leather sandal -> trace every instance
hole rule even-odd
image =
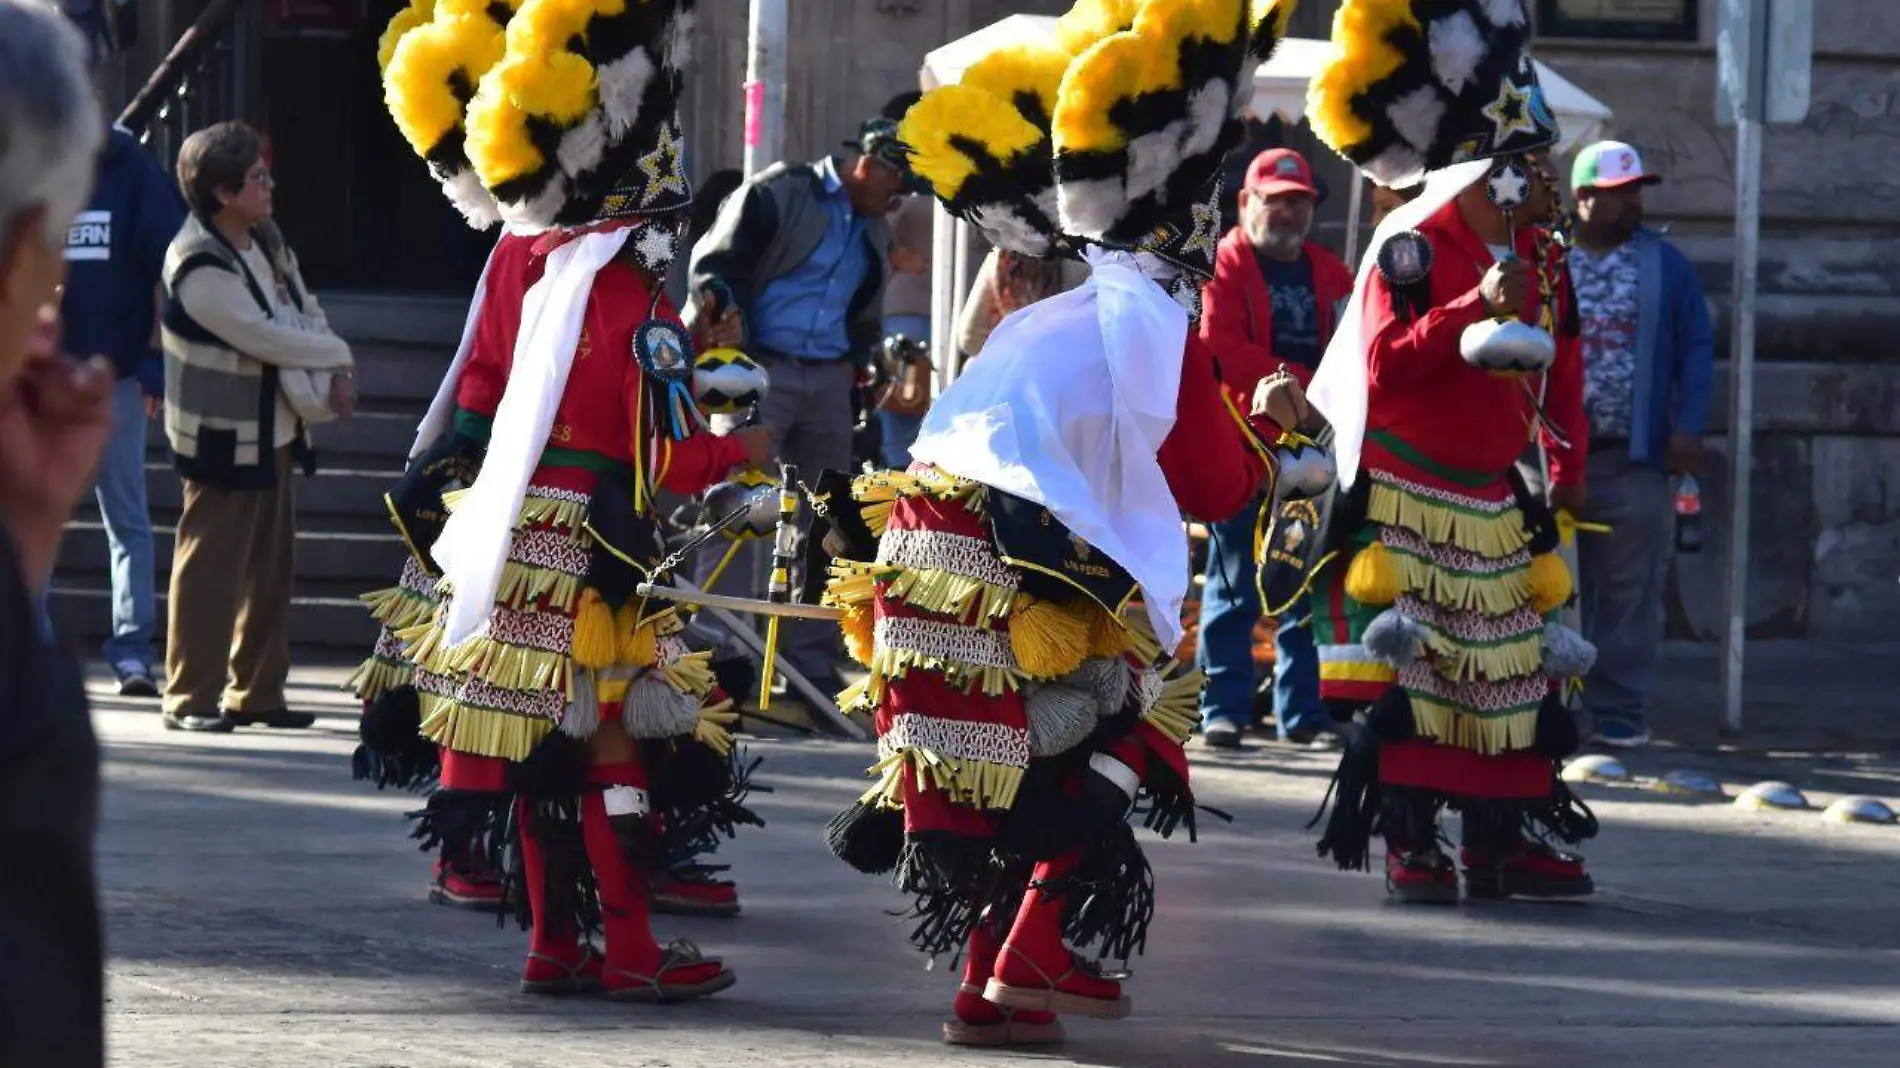
[[[707,958],[694,943],[686,939],[677,939],[666,946],[655,972],[648,975],[610,967],[606,971],[608,976],[626,983],[606,990],[606,998],[616,1001],[635,1003],[671,1003],[711,995],[731,987],[736,981],[735,973],[723,967],[709,979],[693,984],[668,984],[665,975],[671,970],[701,965],[720,965],[719,958]]]
[[[563,996],[593,992],[601,988],[601,979],[599,971],[600,957],[590,948],[586,948],[577,962],[571,965],[540,952],[530,951],[530,962],[538,962],[566,974],[550,979],[522,979],[520,985],[521,992],[545,996]]]
[[[987,982],[983,997],[992,1003],[1006,1008],[1044,1011],[1100,1019],[1120,1019],[1130,1015],[1132,999],[1125,993],[1113,999],[1096,998],[1062,991],[1061,984],[1078,977],[1118,983],[1128,977],[1128,973],[1110,973],[1071,951],[1071,967],[1054,980],[1030,957],[1005,944],[1000,953],[1014,955],[1036,973],[1045,984],[1040,987],[1011,986],[993,977]]]
[[[1015,1020],[1016,1009],[997,1006],[1004,1017],[1002,1021],[990,1024],[973,1024],[954,1018],[943,1022],[943,1039],[946,1044],[977,1047],[999,1047],[1055,1044],[1064,1041],[1066,1036],[1061,1022],[1053,1020],[1046,1023],[1026,1023]],[[959,985],[959,993],[981,996],[984,990],[974,984],[964,983]]]

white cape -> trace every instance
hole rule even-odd
[[[1155,456],[1174,424],[1188,322],[1185,310],[1139,268],[1136,257],[1125,253],[1090,251],[1092,275],[1081,287],[1023,308],[1002,320],[986,342],[982,353],[932,405],[911,452],[917,460],[1045,506],[1077,536],[1124,567],[1141,589],[1148,617],[1164,648],[1173,649],[1183,637],[1180,615],[1190,577],[1189,551],[1180,511]]]
[[[1382,244],[1393,234],[1416,228],[1490,171],[1493,160],[1479,160],[1451,166],[1429,175],[1421,196],[1390,213],[1379,225],[1361,262],[1352,296],[1306,392],[1310,402],[1324,416],[1334,432],[1333,446],[1339,484],[1343,490],[1353,487],[1360,464],[1366,428],[1369,382],[1364,316],[1365,293]]]

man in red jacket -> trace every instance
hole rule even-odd
[[[1244,405],[1262,378],[1284,368],[1303,384],[1311,378],[1353,287],[1353,275],[1337,256],[1308,239],[1318,198],[1309,162],[1292,149],[1278,148],[1261,152],[1250,164],[1240,198],[1240,222],[1220,242],[1213,280],[1205,287],[1201,335],[1215,354],[1224,386]],[[1247,508],[1224,522],[1211,525],[1197,655],[1207,679],[1201,706],[1204,740],[1209,746],[1236,747],[1249,720],[1255,687],[1252,634],[1261,613],[1252,548],[1257,508]],[[1275,638],[1274,705],[1280,739],[1331,748],[1337,740],[1320,699],[1317,657],[1303,598],[1282,613]]]

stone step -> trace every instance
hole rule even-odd
[[[351,419],[313,428],[312,437],[321,463],[329,466],[394,470],[400,469],[412,443],[420,417],[419,413],[371,410],[358,412]],[[146,439],[148,464],[170,469],[171,455],[162,425],[155,420],[148,422]]]
[[[337,530],[299,530],[296,539],[296,594],[301,597],[350,599],[366,591],[393,584],[403,565],[407,549],[385,524],[381,531],[372,533]],[[109,583],[109,545],[103,523],[82,520],[67,526],[56,566],[55,581],[76,587],[104,589]],[[166,523],[154,525],[154,568],[161,584],[169,579],[175,545],[175,525]]]
[[[376,640],[377,626],[362,603],[355,599],[299,596],[293,600],[289,639],[297,650],[321,650],[329,655],[354,659],[366,656]],[[109,630],[110,596],[103,583],[96,586],[63,585],[57,579],[50,591],[49,608],[56,632],[62,641],[74,643],[83,651],[90,653]],[[168,594],[162,586],[157,592],[157,648],[163,650]]]

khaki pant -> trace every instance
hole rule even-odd
[[[283,448],[276,452],[277,486],[267,490],[237,490],[183,479],[183,503],[173,556],[168,609],[167,684],[163,705],[166,712],[211,715],[221,711],[257,714],[286,708],[285,686],[290,665],[289,624],[294,573],[295,497],[290,449]]]

